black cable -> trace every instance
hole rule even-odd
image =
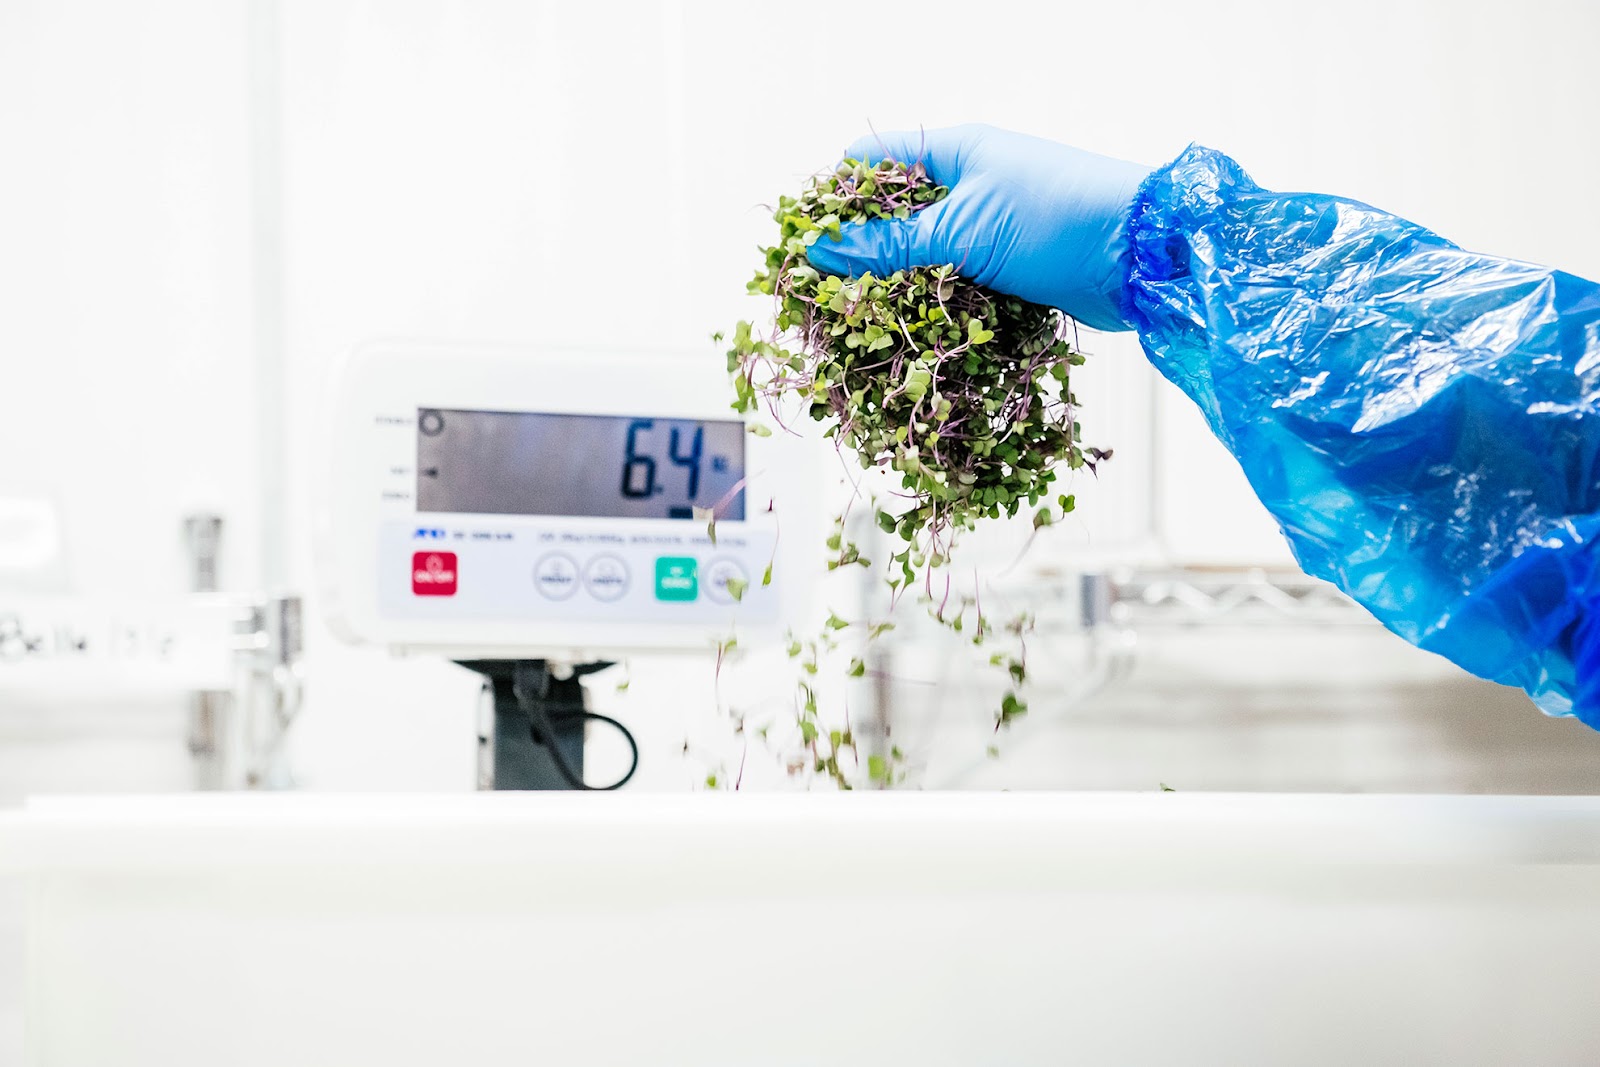
[[[524,683],[530,680],[537,682],[540,689],[547,690],[550,678],[542,663],[537,670],[519,664],[514,677],[513,690],[519,705],[530,719],[530,735],[535,742],[547,748],[560,775],[574,790],[593,791],[613,791],[621,788],[634,776],[639,764],[639,748],[631,731],[616,719],[569,704],[552,712],[547,693],[529,693]],[[609,785],[593,786],[586,783],[579,772],[572,767],[558,745],[556,723],[558,719],[565,724],[574,720],[603,722],[615,728],[627,743],[631,751],[631,765],[622,777]]]

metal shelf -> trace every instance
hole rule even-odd
[[[1365,610],[1328,583],[1292,570],[1255,568],[1234,570],[1184,569],[1143,571],[1130,569],[1083,575],[1080,582],[1080,616],[1085,629],[1104,627],[1139,630],[1209,626],[1372,626],[1377,624]]]

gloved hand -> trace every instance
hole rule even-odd
[[[951,188],[948,197],[904,220],[880,219],[845,226],[838,242],[822,236],[806,253],[810,264],[828,273],[851,276],[869,272],[882,276],[908,267],[953,264],[961,275],[993,289],[1062,310],[1084,325],[1103,330],[1127,330],[1122,314],[1124,229],[1138,186],[1152,169],[1079,150],[1045,140],[979,124],[922,132],[894,132],[863,137],[846,149],[846,156],[875,163],[885,158],[907,163],[921,160],[934,180]]]

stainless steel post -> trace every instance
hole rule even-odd
[[[194,760],[195,788],[203,790],[217,790],[226,786],[222,739],[231,694],[220,691],[202,691],[190,695],[189,749]],[[212,514],[194,514],[185,519],[185,531],[190,563],[190,591],[196,593],[216,593],[219,589],[219,572],[223,518]]]

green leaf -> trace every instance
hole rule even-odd
[[[733,577],[728,577],[724,584],[725,589],[735,602],[740,602],[749,584],[747,580]]]
[[[862,677],[865,672],[865,665],[863,660],[859,658],[852,658],[847,671],[847,676],[853,678]]]
[[[707,525],[707,532],[712,545],[717,545],[715,509],[692,506],[691,510],[694,521],[705,521]]]
[[[748,432],[756,437],[767,438],[771,436],[772,432],[770,428],[761,424],[750,424],[748,427]]]
[[[914,403],[923,399],[932,380],[932,373],[930,369],[920,363],[912,363],[908,369],[904,385],[905,394]]]
[[[836,631],[846,628],[850,625],[849,622],[843,619],[834,613],[830,612],[830,616],[826,621],[825,625],[828,629]]]
[[[889,774],[889,764],[881,755],[871,754],[868,758],[868,776],[871,781],[881,783],[887,781]]]

